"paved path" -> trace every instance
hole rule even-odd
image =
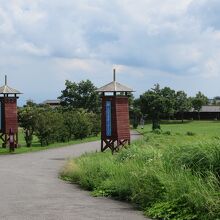
[[[91,143],[82,144],[56,149],[52,149],[39,152],[16,155],[12,155],[0,156],[0,220],[144,220],[142,213],[133,209],[131,205],[121,202],[106,198],[95,198],[89,195],[89,192],[81,190],[78,186],[66,183],[58,178],[58,173],[60,169],[64,164],[67,157],[76,157],[85,152],[100,150],[100,142],[93,142]]]

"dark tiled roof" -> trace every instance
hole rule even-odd
[[[42,103],[45,104],[60,104],[61,101],[58,99],[54,100],[46,100]]]

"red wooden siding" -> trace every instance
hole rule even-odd
[[[106,96],[102,98],[102,139],[107,139],[120,140],[125,139],[130,140],[129,118],[128,97],[110,96]],[[106,105],[106,101],[111,101],[112,105],[112,135],[110,138],[106,136]]]
[[[3,128],[4,133],[10,134],[9,133],[9,132],[12,127],[13,132],[16,133],[17,133],[18,129],[17,112],[17,99],[15,98],[4,98],[3,110],[4,118],[4,124]]]
[[[117,97],[116,100],[116,110],[117,114],[116,115],[117,127],[118,139],[130,139],[130,134],[129,119],[129,115],[128,98],[126,97]]]

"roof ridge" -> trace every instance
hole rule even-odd
[[[133,92],[133,89],[130,88],[122,84],[115,81],[113,81],[109,83],[102,87],[97,90],[99,92]]]
[[[0,87],[0,94],[21,94],[21,92],[8,86],[9,85],[4,85]]]

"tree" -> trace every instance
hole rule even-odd
[[[175,105],[176,112],[180,113],[181,115],[181,119],[183,124],[184,114],[184,113],[190,110],[192,106],[190,99],[188,99],[187,94],[183,91],[177,91],[176,96],[176,100],[175,104],[176,106]]]
[[[26,102],[28,103],[24,106],[26,107],[19,108],[18,115],[18,117],[20,125],[24,130],[24,136],[27,147],[31,147],[32,145],[33,135],[36,129],[37,119],[37,110],[36,106],[31,103],[33,102]]]
[[[163,87],[165,88],[161,89],[161,96],[162,96],[164,100],[163,99],[164,107],[163,112],[165,117],[168,117],[170,121],[171,116],[173,116],[175,112],[175,108],[176,96],[175,90],[172,90],[172,89],[168,87]]]
[[[91,126],[91,131],[92,135],[98,136],[98,135],[101,131],[101,118],[100,114],[90,113],[89,114],[89,118],[91,122],[92,128]]]
[[[196,96],[192,98],[192,105],[195,111],[196,110],[198,113],[198,118],[200,121],[200,113],[202,106],[207,104],[208,102],[208,98],[203,94],[199,91],[196,95]]]
[[[95,112],[96,113],[100,111],[100,101],[98,93],[96,92],[96,88],[90,80],[82,81],[77,84],[77,83],[66,80],[65,84],[66,88],[62,91],[61,92],[61,96],[58,98],[61,99],[61,105],[66,107],[81,108],[85,109],[91,112]]]
[[[44,145],[48,145],[51,143],[57,142],[65,139],[63,135],[66,134],[60,131],[65,131],[65,129],[62,114],[56,111],[54,111],[49,108],[43,108],[38,111],[37,118],[36,130],[35,134],[39,139],[42,147]]]
[[[74,138],[77,139],[82,139],[91,135],[92,131],[92,122],[91,122],[89,114],[84,110],[80,109],[82,110],[78,110],[75,114],[73,119],[72,117],[72,122],[73,122],[75,126],[74,127],[74,132],[73,130]]]
[[[142,95],[140,97],[140,106],[142,114],[149,114],[150,117],[151,115],[152,121],[152,128],[153,130],[158,129],[160,129],[160,117],[164,112],[165,107],[164,109],[165,100],[163,96],[162,95],[161,90],[159,84],[156,84],[155,87],[150,90],[149,90]]]
[[[65,126],[67,130],[67,135],[68,141],[69,141],[74,138],[75,124],[75,122],[74,121],[77,110],[71,110],[63,112],[64,122]]]
[[[138,126],[140,121],[143,116],[140,108],[140,99],[134,99],[132,102],[131,106],[130,107],[129,112],[133,127],[135,130]]]
[[[28,106],[31,107],[37,107],[38,105],[31,99],[29,99],[26,101],[26,105],[23,106],[26,107]]]

